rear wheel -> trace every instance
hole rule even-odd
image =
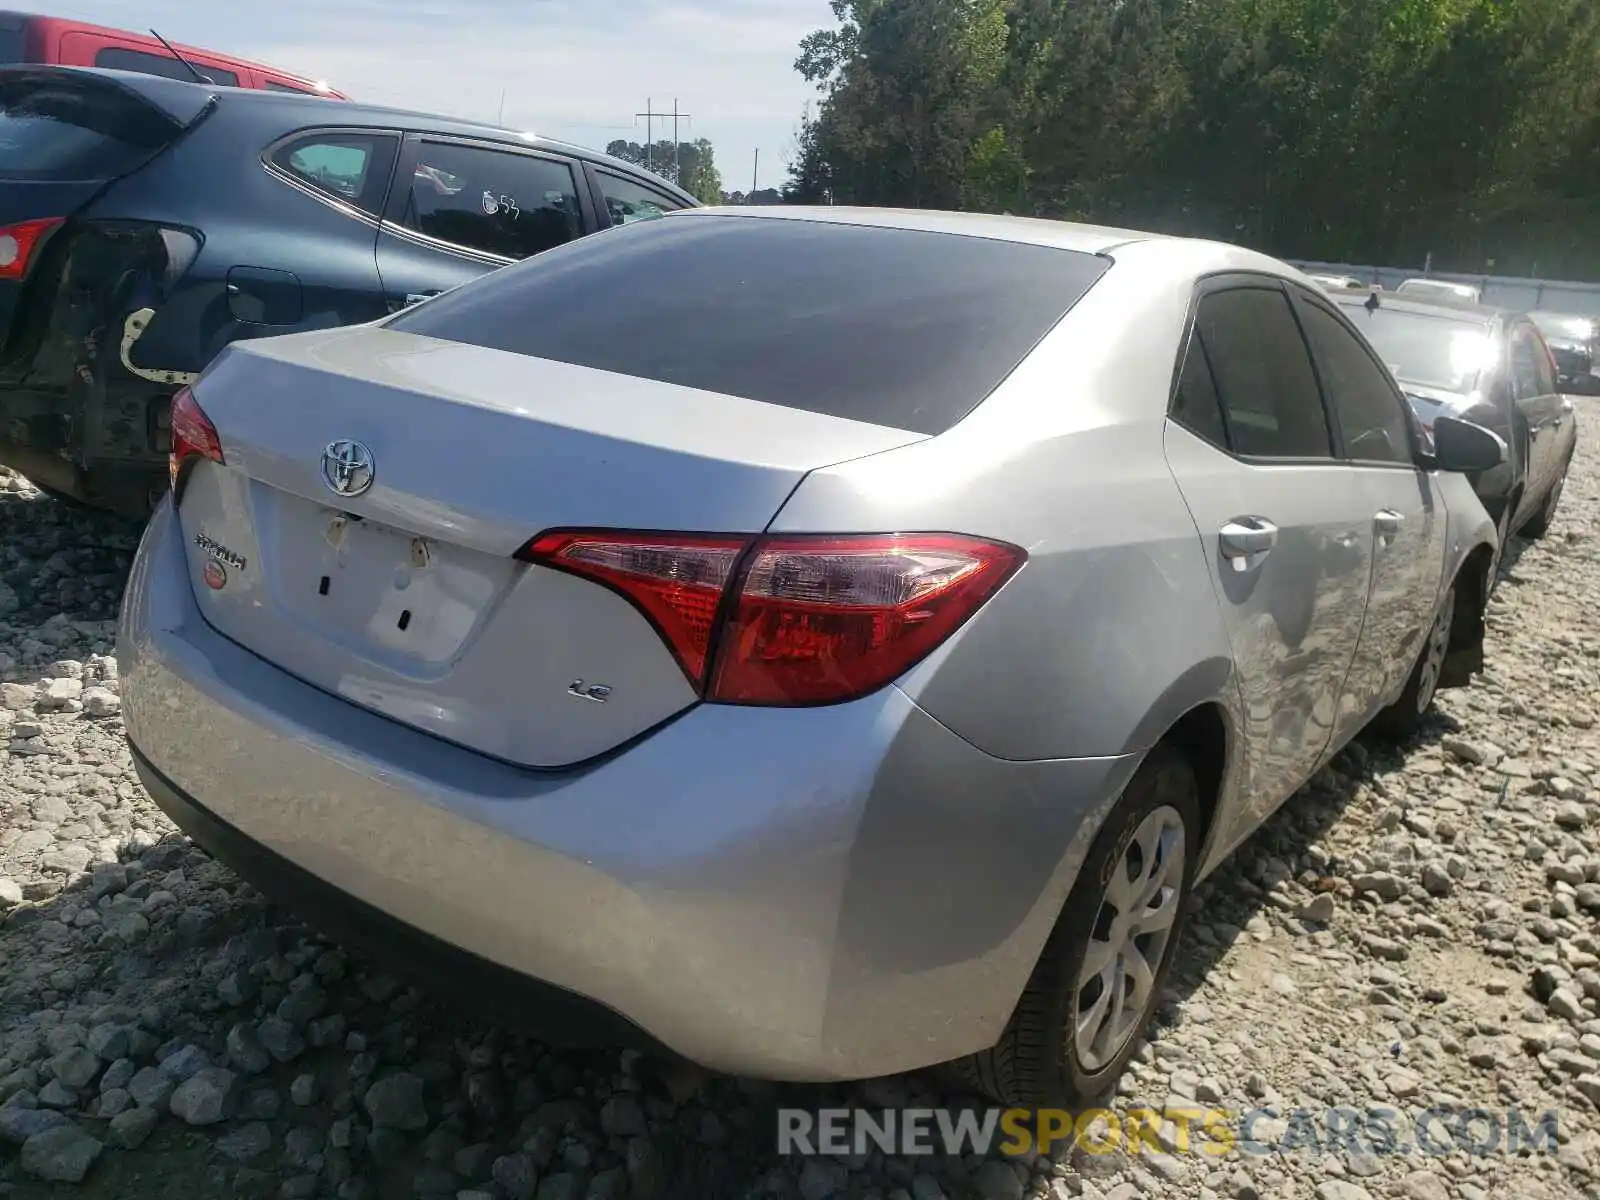
[[[1014,1106],[1079,1106],[1104,1092],[1126,1068],[1156,1007],[1178,943],[1200,842],[1198,786],[1188,760],[1168,746],[1158,746],[1146,757],[1097,836],[1062,913],[1006,1029],[995,1047],[954,1064],[965,1080],[1001,1103]]]
[[[1540,510],[1521,530],[1522,535],[1530,539],[1542,538],[1549,530],[1553,523],[1560,501],[1570,463],[1564,464],[1560,474],[1550,489]]]
[[[1425,638],[1405,687],[1400,696],[1394,703],[1380,712],[1373,722],[1375,728],[1391,737],[1404,738],[1415,734],[1436,695],[1440,678],[1449,649],[1456,605],[1456,588],[1453,584],[1443,598],[1439,611]]]

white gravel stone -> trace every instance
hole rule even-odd
[[[1342,752],[1198,888],[1156,1041],[1142,1050],[1109,1103],[1121,1113],[1136,1105],[1422,1108],[1433,1103],[1561,1114],[1561,1156],[1428,1159],[1323,1148],[1321,1153],[1213,1162],[1203,1155],[1049,1157],[1012,1163],[776,1159],[765,1086],[664,1072],[646,1087],[639,1059],[568,1056],[475,1013],[444,1008],[295,925],[177,833],[139,785],[123,736],[113,617],[138,528],[52,503],[0,468],[0,571],[16,588],[0,587],[0,744],[12,748],[0,791],[0,1154],[27,1195],[36,1177],[14,1161],[32,1137],[87,1153],[78,1138],[139,1150],[138,1171],[175,1195],[444,1196],[598,1200],[685,1195],[882,1196],[889,1200],[966,1196],[1117,1200],[1551,1200],[1593,1192],[1600,1169],[1600,833],[1593,806],[1600,777],[1600,450],[1600,401],[1577,398],[1581,443],[1553,530],[1537,543],[1514,540],[1487,616],[1486,670],[1470,687],[1441,694],[1438,719],[1404,747],[1364,738]],[[853,1099],[868,1106],[935,1106],[953,1097],[929,1074],[862,1084]],[[1261,1121],[1257,1138],[1282,1137],[1286,1124]]]

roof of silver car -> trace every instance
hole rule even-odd
[[[670,214],[674,219],[712,215],[789,219],[939,232],[1034,244],[1094,254],[1133,242],[1157,240],[1165,236],[1146,232],[1044,219],[965,212],[833,206],[712,206]]]

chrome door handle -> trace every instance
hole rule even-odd
[[[1389,509],[1378,511],[1374,518],[1374,530],[1381,539],[1391,539],[1399,533],[1403,522],[1403,514]]]
[[[1259,563],[1275,545],[1278,529],[1274,524],[1259,517],[1242,516],[1226,523],[1219,532],[1219,543],[1222,554],[1229,562],[1235,572],[1246,572]]]

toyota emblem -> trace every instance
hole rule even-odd
[[[343,497],[356,497],[369,490],[375,479],[375,463],[371,450],[359,441],[342,439],[330,443],[323,453],[321,463],[322,476],[325,484],[332,493]]]

